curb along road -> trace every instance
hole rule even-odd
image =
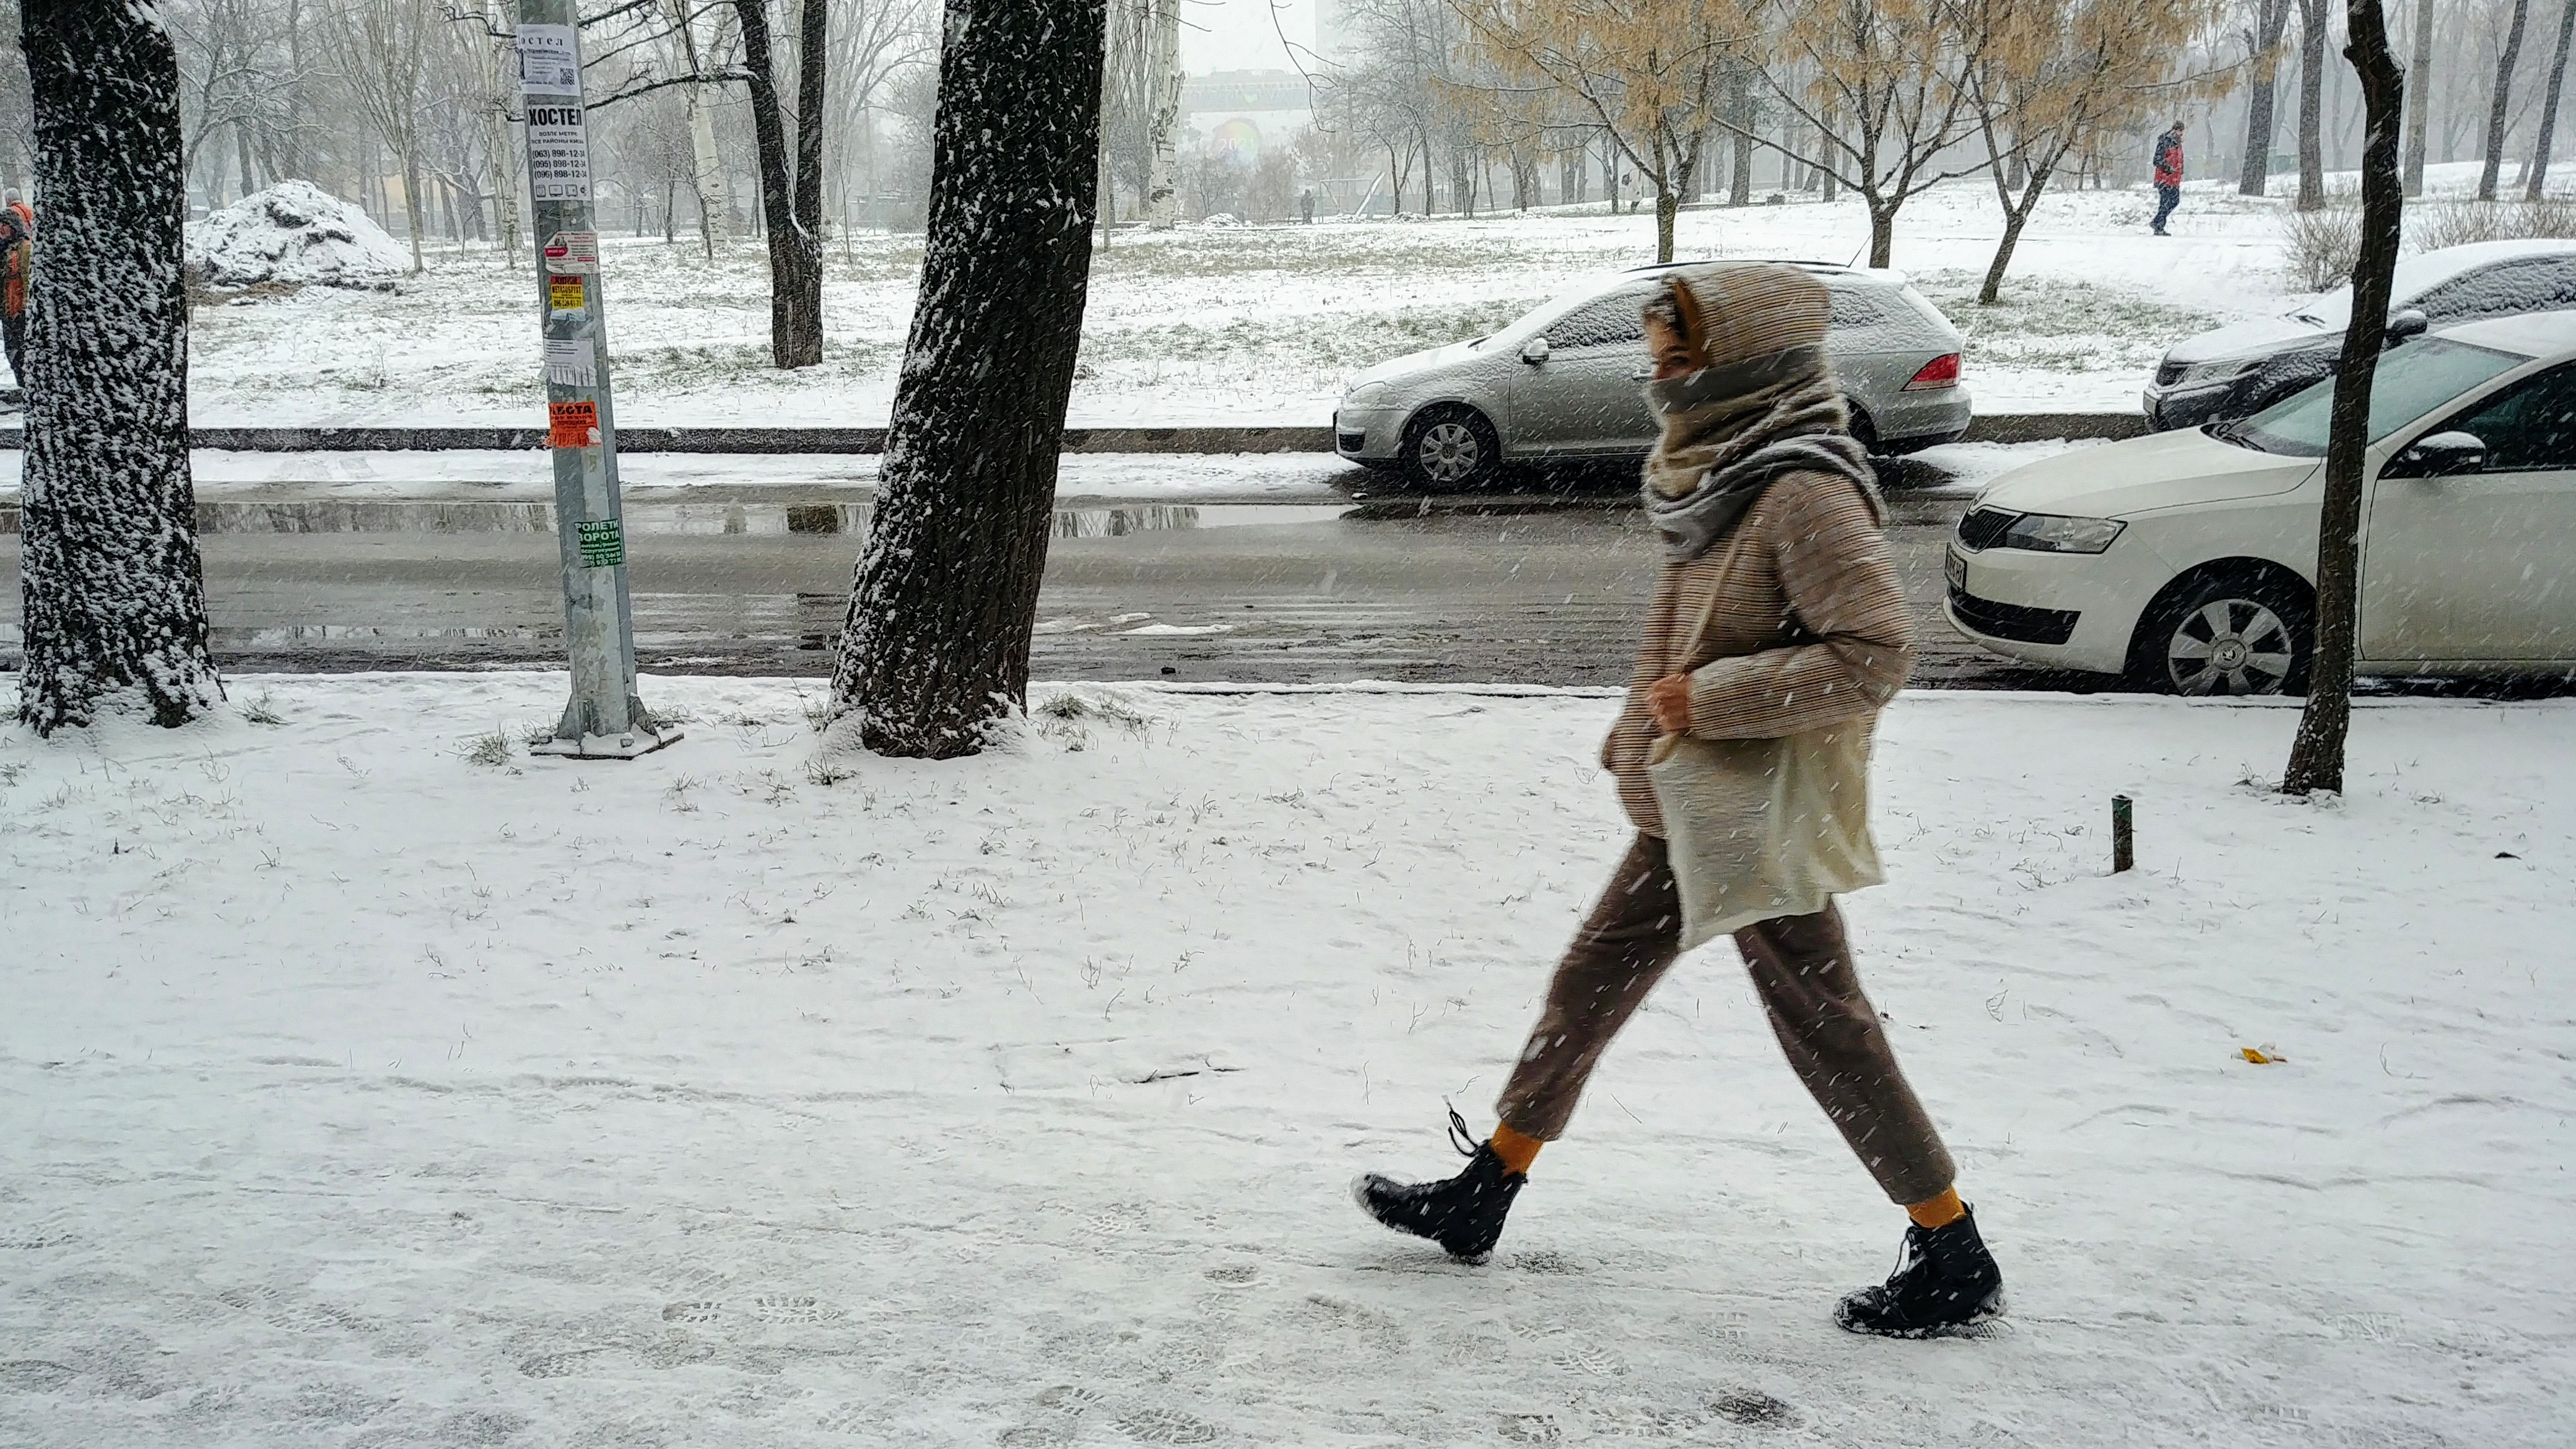
[[[494,451],[541,450],[545,445],[545,427],[196,427],[191,429],[191,448],[245,452]],[[1068,453],[1218,454],[1255,453],[1331,453],[1335,444],[1331,427],[1119,427],[1066,429],[1062,449]],[[886,428],[635,427],[618,429],[620,452],[727,454],[879,454],[885,449]],[[1961,441],[2008,443],[2058,439],[2118,439],[2144,433],[2144,419],[2132,412],[1980,414]],[[22,428],[0,429],[0,450],[23,447]]]

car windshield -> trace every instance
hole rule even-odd
[[[2375,372],[2368,425],[2368,439],[2375,444],[2391,432],[2529,359],[2512,354],[2442,339],[2426,339],[2384,354]],[[2242,421],[2212,425],[2211,433],[2227,441],[2264,451],[2297,456],[2321,456],[2325,453],[2334,388],[2332,379],[2314,385]]]

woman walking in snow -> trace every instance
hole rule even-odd
[[[1587,1078],[1617,1032],[1683,949],[1731,930],[1790,1063],[1879,1184],[1912,1219],[1896,1273],[1841,1300],[1836,1320],[1854,1332],[1923,1337],[2001,1312],[2001,1277],[1954,1185],[1954,1162],[1902,1073],[1855,972],[1833,893],[1878,881],[1866,820],[1866,765],[1871,725],[1911,669],[1913,625],[1883,532],[1884,508],[1823,355],[1829,296],[1817,280],[1789,266],[1748,264],[1675,271],[1645,310],[1662,436],[1645,467],[1644,504],[1665,551],[1626,703],[1602,751],[1638,835],[1557,968],[1544,1009],[1498,1102],[1499,1127],[1478,1146],[1453,1111],[1452,1132],[1471,1160],[1456,1178],[1412,1185],[1371,1174],[1355,1189],[1361,1205],[1384,1225],[1431,1239],[1467,1262],[1487,1257],[1542,1145],[1562,1134]]]

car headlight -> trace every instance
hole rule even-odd
[[[1374,381],[1357,384],[1347,390],[1344,398],[1345,404],[1364,405],[1383,401],[1392,394],[1391,385],[1385,382]]]
[[[2217,383],[2233,379],[2251,368],[2257,359],[2238,357],[2221,359],[2185,365],[2172,385],[2178,387],[2192,387]]]
[[[2106,551],[2126,527],[2124,522],[2118,520],[2025,513],[2012,521],[1992,546],[2007,549],[2097,555]]]

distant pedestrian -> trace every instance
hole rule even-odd
[[[2178,120],[2158,140],[2154,154],[2154,184],[2159,196],[2159,207],[2150,226],[2154,235],[2169,236],[2165,225],[2179,204],[2184,176],[2184,124]]]
[[[1836,1321],[1853,1332],[1922,1338],[2002,1312],[2001,1276],[1954,1184],[1954,1161],[1898,1066],[1881,1019],[1862,990],[1834,893],[1877,883],[1879,863],[1867,829],[1867,763],[1876,714],[1899,689],[1912,663],[1912,613],[1885,537],[1885,508],[1824,356],[1830,294],[1803,270],[1770,264],[1702,267],[1670,274],[1645,316],[1653,379],[1646,390],[1664,431],[1645,467],[1644,510],[1660,536],[1662,559],[1626,701],[1602,752],[1637,835],[1556,969],[1538,1019],[1499,1096],[1497,1129],[1479,1144],[1453,1110],[1452,1140],[1471,1160],[1456,1178],[1410,1185],[1372,1174],[1355,1189],[1362,1207],[1385,1226],[1435,1240],[1454,1257],[1477,1262],[1489,1253],[1542,1145],[1561,1135],[1600,1056],[1683,950],[1730,931],[1790,1064],[1883,1190],[1912,1220],[1896,1273],[1841,1300]]]
[[[1301,223],[1310,225],[1313,223],[1315,214],[1315,198],[1312,189],[1308,188],[1301,193],[1300,202]]]
[[[25,345],[27,291],[32,269],[35,222],[33,212],[17,189],[7,190],[4,203],[0,203],[0,343],[5,343],[5,354],[17,389],[24,390],[23,358]]]

